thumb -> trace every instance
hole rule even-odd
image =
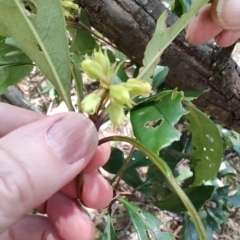
[[[238,0],[214,0],[212,4],[212,8],[211,13],[213,21],[220,27],[227,30],[239,31],[240,29],[240,1]]]
[[[98,139],[97,132],[92,122],[83,115],[75,113],[67,113],[65,114],[60,114],[45,118],[19,128],[13,131],[0,139],[0,194],[1,198],[0,211],[0,233],[30,210],[38,206],[73,179],[88,163],[96,150]]]

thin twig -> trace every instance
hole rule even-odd
[[[124,164],[119,175],[119,177],[115,187],[117,190],[120,181],[122,178],[124,174],[128,164],[131,158],[135,148],[133,145],[129,154],[125,160]]]
[[[71,26],[80,29],[82,28],[90,33],[98,39],[102,40],[104,42],[108,45],[109,45],[115,49],[116,49],[116,46],[115,46],[110,42],[103,38],[99,36],[93,31],[85,25],[80,21],[77,22],[77,24],[69,21],[67,23]]]

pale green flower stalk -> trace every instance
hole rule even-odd
[[[86,73],[89,78],[94,79],[98,79],[100,83],[100,88],[96,90],[84,98],[81,104],[82,112],[87,113],[92,120],[92,116],[96,116],[101,118],[103,113],[108,114],[109,118],[114,126],[120,126],[124,124],[125,118],[124,107],[132,108],[136,103],[131,99],[131,94],[136,96],[139,95],[143,95],[151,91],[151,85],[148,83],[140,79],[132,78],[128,79],[127,82],[122,82],[114,85],[114,80],[117,75],[119,69],[122,63],[115,63],[111,65],[105,49],[104,54],[101,49],[97,52],[96,50],[94,51],[91,59],[86,55],[81,64],[82,70]]]

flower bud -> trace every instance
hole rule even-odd
[[[124,86],[119,84],[117,85],[110,85],[110,93],[109,91],[111,101],[115,102],[121,105],[127,104],[126,105],[131,108],[136,104],[135,103],[135,102],[131,100],[130,95],[128,89]]]
[[[102,68],[104,73],[105,73],[106,76],[110,68],[110,62],[106,52],[106,50],[104,54],[103,54],[101,50],[98,52],[94,51],[93,56],[94,60],[100,64]]]
[[[117,103],[122,105],[127,103],[127,101],[128,103],[130,99],[130,95],[129,92],[127,88],[121,85],[111,85],[110,88],[110,98]]]
[[[108,114],[109,118],[114,126],[119,126],[123,125],[125,120],[125,116],[123,106],[116,103],[111,103],[108,108]]]
[[[65,17],[69,19],[69,18],[73,17],[71,13],[67,10],[63,8],[63,13]]]
[[[78,10],[79,8],[79,6],[71,1],[62,1],[61,3],[63,7],[69,10],[72,10],[70,9],[74,10]]]
[[[123,84],[127,89],[128,87],[128,89],[131,94],[138,95],[142,95],[147,93],[151,91],[151,87],[152,88],[150,84],[140,79],[133,78],[129,78],[131,79],[128,79],[126,83],[123,83]]]
[[[103,70],[101,65],[97,62],[93,60],[89,59],[86,59],[82,61],[81,66],[83,70],[88,76],[89,77],[93,79],[99,78],[101,77],[102,79],[103,75]]]
[[[98,93],[94,91],[94,92],[91,93],[85,97],[81,103],[81,108],[83,112],[88,114],[91,115],[95,113],[96,113],[97,110],[99,106],[101,101],[101,97]]]

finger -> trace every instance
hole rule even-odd
[[[240,31],[233,31],[226,30],[222,31],[219,35],[215,37],[216,44],[221,47],[226,47],[230,46],[235,43],[240,36]]]
[[[0,232],[7,228],[17,219],[30,210],[38,206],[73,179],[87,165],[96,149],[98,140],[96,130],[92,122],[83,115],[74,113],[59,114],[39,120],[33,123],[24,126],[13,131],[0,139],[0,166],[0,194],[1,198],[0,213]]]
[[[90,162],[89,163],[84,170],[84,172],[87,172],[95,170],[103,166],[108,160],[110,156],[111,150],[109,142],[102,144],[99,146],[98,146],[97,150],[94,155]],[[103,138],[102,134],[101,136],[100,134],[99,139]]]
[[[96,171],[91,171],[93,172],[88,172],[83,174],[82,198],[83,203],[90,208],[99,209],[106,207],[111,201],[113,197],[113,190],[109,183],[108,183],[106,179]]]
[[[95,231],[95,227],[87,213],[83,210],[78,202],[69,198],[63,194],[58,193],[52,196],[48,201],[47,206],[47,213],[50,220],[54,225],[56,230],[60,236],[64,239],[69,240],[69,239],[74,240],[84,239],[85,240],[90,240],[94,239]]]
[[[86,167],[85,166],[84,172],[89,172],[94,171],[104,165],[108,160],[110,156],[111,151],[109,143],[105,143],[97,147],[97,149],[93,156],[91,160]],[[77,186],[77,179],[74,179],[74,180],[70,182],[65,186],[61,189],[61,192],[72,198],[78,199],[77,198],[79,195],[80,194],[76,192]],[[100,140],[103,137],[100,133],[99,136]]]
[[[36,121],[45,117],[47,116],[43,115],[42,115],[38,113],[10,105],[11,104],[0,103],[0,114],[1,118],[0,131],[0,137],[1,137],[22,126],[32,122]]]
[[[212,5],[212,9],[211,14],[213,21],[220,27],[227,30],[238,31],[240,30],[240,1],[238,0],[214,0]]]
[[[209,4],[208,3],[188,25],[186,29],[186,38],[190,43],[195,44],[200,44],[206,42],[211,39],[215,38],[222,30],[221,28],[216,25],[213,21],[211,17],[211,5]]]
[[[14,224],[7,230],[4,233],[0,234],[0,240],[26,240],[30,239],[35,240],[63,240],[57,233],[57,232],[54,227],[51,223],[46,217],[33,215],[26,215]]]
[[[82,190],[81,195],[81,199],[85,205],[91,208],[98,209],[104,208],[105,207],[109,204],[112,199],[113,195],[113,190],[111,186],[106,179],[105,179],[96,171],[91,171],[93,172],[88,172],[83,174]],[[76,178],[68,184],[63,188],[62,187],[61,192],[70,197],[74,199],[77,199],[78,195],[76,191],[77,187],[77,180]],[[42,213],[46,212],[45,211],[45,205],[41,205],[35,210]]]

